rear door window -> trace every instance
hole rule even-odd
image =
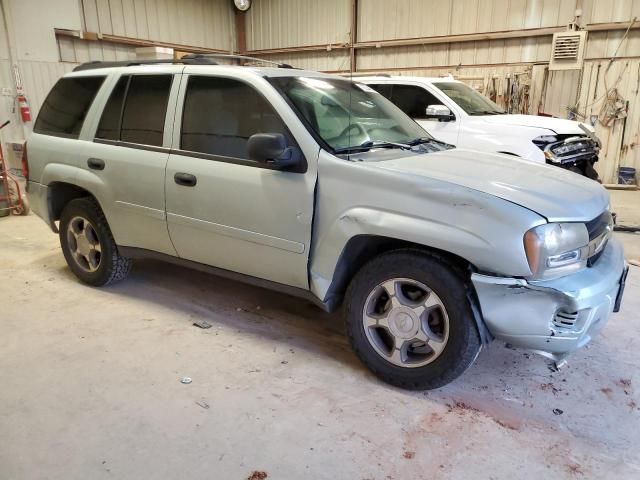
[[[389,84],[369,84],[367,85],[381,94],[385,97],[390,100],[391,98],[392,93],[393,85]]]
[[[103,111],[96,135],[97,138],[113,140],[120,140],[120,131],[122,115],[122,108],[130,76],[122,76],[112,92]]]
[[[422,87],[407,85],[393,85],[391,96],[391,101],[399,107],[405,113],[412,118],[417,119],[422,119],[426,118],[426,108],[431,105],[440,105],[444,104],[432,94]]]
[[[161,146],[163,142],[165,119],[173,75],[132,75],[121,77],[112,92],[110,97],[105,106],[96,134],[97,138],[154,146]]]
[[[172,80],[172,75],[149,75],[147,76],[132,76],[127,93],[122,119],[121,140],[127,142],[149,145],[162,146],[164,127],[168,101]]]
[[[34,127],[34,132],[71,138],[78,138],[87,113],[98,91],[105,80],[105,76],[84,76],[82,77],[68,77],[62,78],[55,84],[41,108]]]

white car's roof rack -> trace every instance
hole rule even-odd
[[[391,77],[392,75],[385,73],[343,73],[342,76],[352,77],[356,78],[357,77]]]
[[[258,62],[276,66],[279,68],[284,68],[293,69],[294,67],[288,64],[276,62],[259,58],[241,55],[223,54],[188,54],[179,59],[156,59],[138,60],[116,61],[92,61],[83,63],[75,67],[73,71],[79,71],[104,68],[123,67],[156,64],[174,64],[197,65],[220,65],[215,59],[226,60],[235,60],[238,65],[246,65],[246,62]]]

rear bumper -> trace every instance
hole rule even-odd
[[[572,275],[549,281],[528,281],[521,279],[488,276],[477,274],[471,276],[478,296],[485,324],[494,337],[520,347],[534,350],[556,360],[560,360],[570,353],[586,345],[605,325],[614,309],[623,276],[627,269],[621,245],[615,238],[611,238],[596,265]]]

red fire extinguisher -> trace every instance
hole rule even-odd
[[[28,104],[27,100],[25,96],[21,94],[17,96],[21,118],[24,123],[31,121],[31,117],[30,108]]]

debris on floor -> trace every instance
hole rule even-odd
[[[188,377],[184,377],[180,380],[182,384],[188,384],[192,383],[192,378]]]
[[[193,325],[203,329],[206,329],[211,328],[212,325],[206,321],[204,320],[198,320],[194,322],[193,321]]]
[[[210,407],[210,406],[207,402],[203,401],[196,401],[195,403],[199,406],[205,409],[209,409]]]
[[[261,471],[253,471],[247,478],[247,480],[263,480],[267,478],[268,476],[267,472]]]
[[[563,410],[562,410],[558,408],[554,408],[553,411],[554,414],[557,415],[562,415],[564,413]]]

